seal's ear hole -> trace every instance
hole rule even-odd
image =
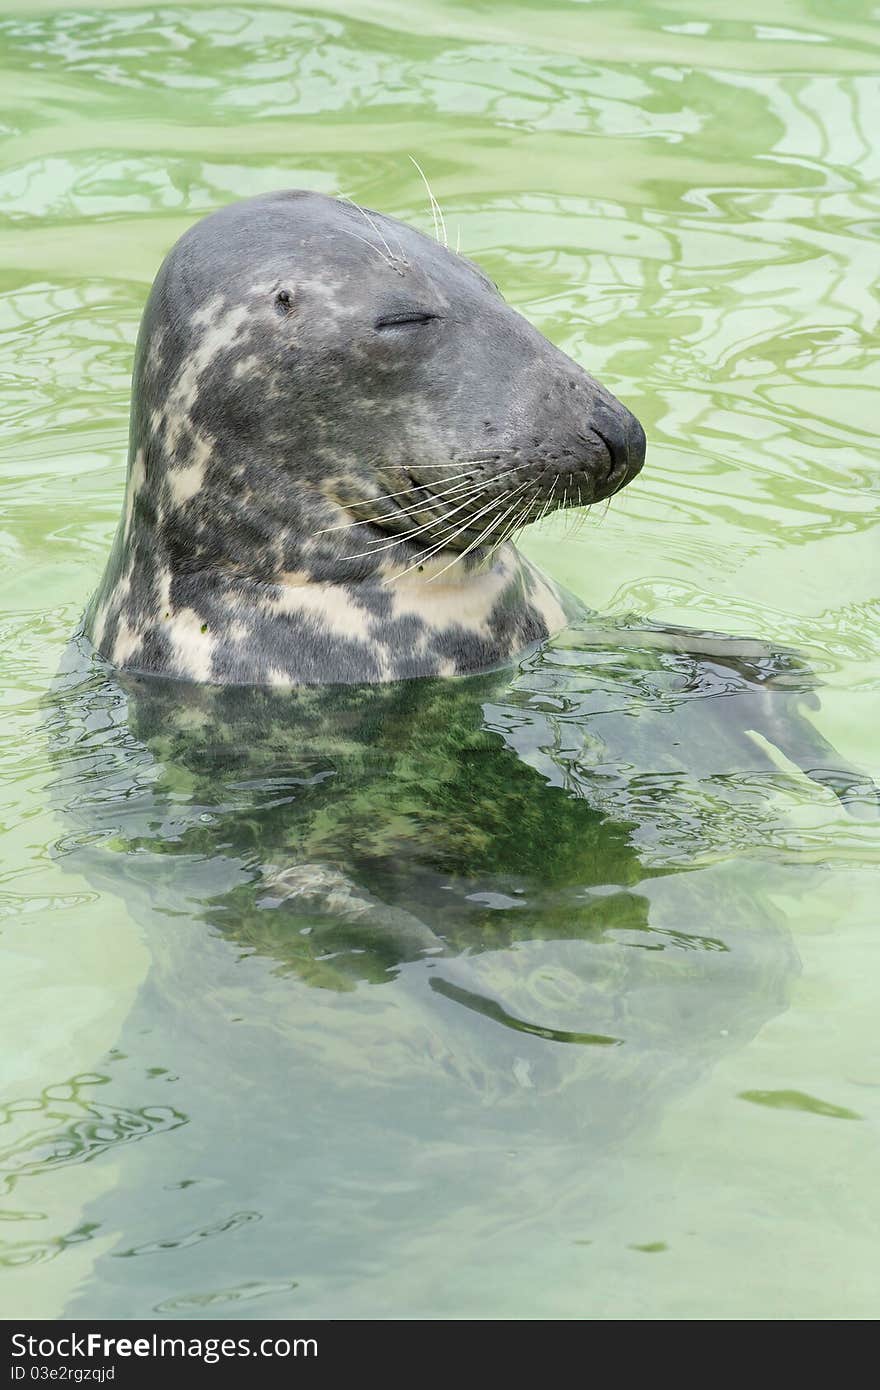
[[[276,310],[280,314],[285,314],[290,312],[293,306],[293,294],[289,289],[283,288],[276,292],[274,302]]]

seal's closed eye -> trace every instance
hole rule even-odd
[[[375,324],[376,331],[403,327],[424,325],[439,318],[440,316],[430,311],[413,310],[384,316],[377,320]]]

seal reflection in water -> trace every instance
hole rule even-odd
[[[577,606],[514,549],[510,535],[553,509],[608,498],[631,480],[644,463],[645,435],[631,412],[511,308],[476,265],[402,223],[317,193],[290,190],[232,205],[194,225],[174,247],[157,275],[142,321],[134,368],[129,466],[124,513],[105,576],[87,614],[85,628],[97,651],[118,667],[203,682],[269,684],[344,683],[469,673],[496,667],[563,627]]]
[[[786,838],[766,802],[786,779],[744,731],[753,728],[813,769],[819,744],[799,710],[812,679],[799,663],[740,641],[675,637],[644,626],[611,625],[607,630],[576,627],[509,671],[468,678],[277,691],[263,687],[217,687],[130,675],[109,680],[99,671],[61,696],[65,751],[58,765],[68,814],[87,833],[68,842],[77,860],[146,915],[162,938],[163,993],[191,1007],[200,964],[186,920],[206,922],[230,942],[272,959],[310,985],[346,992],[358,981],[390,985],[404,961],[430,965],[431,987],[518,1030],[566,1042],[629,1044],[676,1027],[677,1010],[689,1016],[689,1045],[717,1046],[719,1012],[729,1039],[779,1003],[779,962],[791,965],[787,935],[767,930],[747,875],[718,902],[714,876],[693,873],[725,860],[732,840],[744,848]],[[540,984],[503,955],[515,943],[546,946],[549,973],[564,962],[568,996],[540,998]],[[671,900],[684,912],[661,906],[669,876],[691,882]]]
[[[161,1105],[170,1125],[131,1145],[123,1128],[108,1162],[113,1175],[82,1216],[102,1236],[91,1277],[67,1315],[142,1316],[146,1306],[204,1316],[204,1295],[298,1280],[295,1298],[266,1292],[263,1315],[434,1310],[467,1270],[484,1269],[487,1289],[511,1261],[528,1268],[560,1239],[601,1236],[610,1210],[637,1197],[602,1159],[619,1154],[710,1067],[783,1009],[798,967],[783,904],[802,901],[822,869],[805,862],[772,804],[790,780],[743,731],[756,728],[810,768],[835,766],[815,752],[799,708],[813,682],[794,661],[741,643],[616,624],[575,624],[510,670],[460,678],[294,689],[208,685],[106,671],[75,672],[56,698],[56,801],[67,824],[60,859],[117,902],[120,974],[133,918],[149,947],[149,967],[108,1059],[94,1058],[101,1099],[127,1113]],[[631,1237],[666,1236],[661,1211]],[[198,1241],[244,1213],[250,1223]]]

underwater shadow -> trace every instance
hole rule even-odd
[[[814,679],[795,655],[740,641],[625,622],[572,628],[510,670],[462,680],[294,690],[204,687],[114,674],[75,654],[54,695],[50,717],[56,800],[67,828],[56,853],[122,902],[146,932],[153,964],[122,1039],[114,1083],[136,1089],[140,1073],[161,1063],[174,1076],[165,1098],[187,1121],[148,1156],[126,1155],[120,1187],[90,1220],[122,1230],[125,1248],[163,1247],[148,1263],[104,1257],[74,1311],[187,1313],[186,1291],[216,1287],[218,1247],[172,1237],[183,1221],[179,1182],[200,1174],[186,1194],[186,1217],[211,1229],[244,1206],[272,1223],[244,1222],[228,1255],[237,1277],[290,1285],[289,1248],[297,1249],[296,1274],[318,1281],[312,1311],[359,1279],[366,1239],[381,1270],[398,1269],[414,1229],[438,1236],[461,1211],[514,1203],[527,1172],[497,1188],[497,1160],[524,1145],[552,1191],[607,1155],[710,1066],[784,1008],[799,961],[774,899],[775,873],[798,843],[779,806],[813,794],[860,807],[873,793],[815,733],[804,712],[815,702]],[[293,1307],[267,1298],[252,1316]]]

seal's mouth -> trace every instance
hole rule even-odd
[[[517,452],[471,457],[467,464],[476,471],[452,482],[444,478],[426,480],[418,530],[410,526],[412,510],[401,518],[414,538],[452,550],[475,549],[482,544],[493,547],[529,525],[556,511],[589,506],[616,495],[636,477],[644,464],[646,444],[642,426],[631,415],[627,433],[593,427],[580,448],[554,452],[539,449],[525,459]]]
[[[645,459],[645,435],[639,423],[628,413],[618,429],[616,420],[591,429],[563,448],[537,442],[528,453],[516,448],[463,455],[435,463],[397,464],[383,470],[382,476],[397,484],[382,494],[367,495],[345,506],[358,517],[354,525],[369,527],[353,559],[372,555],[379,557],[406,542],[420,558],[444,551],[471,553],[482,548],[495,549],[529,525],[556,511],[588,506],[615,495],[637,475]]]

